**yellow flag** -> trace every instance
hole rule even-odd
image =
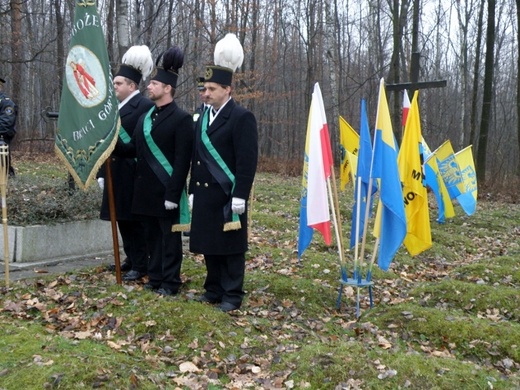
[[[420,144],[422,139],[419,109],[418,102],[418,93],[417,90],[414,94],[406,123],[402,142],[397,161],[402,184],[403,198],[407,223],[407,233],[404,240],[404,244],[410,254],[414,256],[430,248],[432,244],[429,214],[427,191],[423,181],[422,163],[420,153]]]
[[[472,147],[471,145],[454,154],[459,165],[462,177],[463,187],[462,194],[457,199],[465,212],[469,215],[473,215],[476,209],[477,195],[477,180],[472,151]]]
[[[350,174],[353,182],[355,183],[358,161],[358,156],[346,150],[347,158],[350,168]]]
[[[441,175],[447,188],[450,198],[453,199],[457,198],[464,190],[462,175],[450,140],[447,140],[438,148],[434,152],[437,159],[438,168]]]
[[[345,119],[341,116],[339,117],[340,139],[341,156],[340,175],[340,189],[343,191],[350,180],[350,175],[355,176],[356,168],[352,167],[348,157],[347,151],[352,155],[357,156],[359,149],[359,135]]]
[[[426,178],[427,185],[431,188],[435,195],[438,203],[439,215],[437,221],[440,223],[444,223],[447,218],[453,218],[455,215],[454,207],[443,179],[439,171],[436,156],[436,152],[432,152],[425,162]]]

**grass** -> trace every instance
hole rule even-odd
[[[248,255],[245,287],[248,293],[241,311],[230,315],[219,312],[214,307],[193,302],[192,298],[201,292],[205,274],[202,258],[186,251],[183,269],[184,288],[177,297],[165,299],[143,289],[140,282],[118,286],[113,275],[103,266],[12,283],[0,296],[0,389],[82,388],[153,389],[264,389],[269,388],[348,389],[515,389],[520,388],[520,327],[518,301],[520,282],[520,206],[480,200],[476,214],[469,218],[457,207],[457,216],[442,225],[435,223],[436,209],[431,211],[433,248],[413,258],[401,247],[387,273],[374,268],[373,308],[364,289],[360,291],[360,317],[356,318],[356,289],[344,285],[340,309],[335,308],[341,274],[336,246],[327,247],[317,233],[299,264],[296,254],[301,178],[260,172],[255,183],[250,250]],[[339,195],[344,241],[348,243],[352,197],[351,188]],[[38,161],[37,174],[60,179],[66,177],[52,161]],[[33,175],[32,170],[19,159],[17,166],[19,175]],[[348,272],[352,271],[352,252],[345,251]],[[367,260],[371,254],[374,243],[370,235],[367,239]]]

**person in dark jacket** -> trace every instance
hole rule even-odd
[[[181,48],[173,47],[161,54],[157,60],[156,65],[162,60],[162,66],[156,66],[147,89],[149,97],[154,103],[154,107],[141,117],[130,142],[126,145],[119,141],[116,147],[116,153],[137,158],[137,162],[132,209],[133,213],[142,216],[147,232],[147,240],[150,253],[148,268],[149,281],[144,287],[164,296],[177,294],[182,284],[180,273],[183,255],[181,231],[189,229],[189,213],[186,189],[186,182],[190,166],[193,137],[193,120],[191,115],[177,106],[174,100],[179,70],[183,63],[184,56]]]
[[[258,144],[257,125],[255,117],[251,112],[237,104],[232,97],[232,77],[235,70],[241,65],[243,58],[242,47],[234,34],[228,34],[225,38],[217,43],[215,50],[215,66],[206,67],[205,83],[207,103],[211,105],[199,118],[196,127],[194,149],[189,189],[192,208],[192,220],[190,236],[190,251],[204,255],[207,273],[204,285],[205,293],[196,299],[201,302],[220,304],[220,310],[227,312],[240,308],[244,295],[245,253],[248,249],[247,234],[247,202],[255,176],[258,154]]]
[[[195,111],[193,115],[194,122],[197,122],[198,118],[202,115],[205,110],[205,109],[209,107],[209,104],[207,104],[206,89],[204,85],[205,81],[204,77],[197,77],[197,88],[199,96],[200,102],[201,103],[197,106]]]
[[[6,81],[2,78],[0,78],[0,137],[4,140],[7,145],[9,145],[15,136],[16,132],[17,107],[15,103],[4,93],[3,88]],[[15,171],[13,167],[12,167],[11,150],[9,146],[9,155],[8,159],[9,169],[9,176],[15,176]]]
[[[136,161],[132,158],[122,158],[113,154],[110,158],[117,225],[122,239],[126,259],[121,266],[121,271],[128,271],[123,277],[123,281],[136,281],[147,274],[148,254],[144,225],[131,211],[133,196],[133,186],[136,167]],[[118,71],[113,80],[114,88],[116,96],[119,101],[119,109],[121,124],[119,137],[125,142],[129,141],[133,134],[139,118],[154,105],[152,101],[141,94],[139,90],[139,83],[150,75],[154,65],[151,53],[146,45],[133,46],[125,53]],[[110,220],[107,185],[105,187],[105,166],[103,165],[98,175],[98,182],[103,191],[103,195],[100,218],[104,220]]]

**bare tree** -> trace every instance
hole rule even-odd
[[[475,55],[473,75],[473,84],[471,102],[470,127],[470,134],[469,143],[473,145],[473,149],[477,150],[478,145],[477,130],[478,109],[477,109],[479,94],[480,66],[481,50],[481,46],[483,31],[483,18],[485,1],[481,0],[478,16],[476,40]]]
[[[129,0],[116,0],[116,8],[117,28],[118,50],[119,59],[121,58],[131,45],[129,34],[130,29],[129,26]]]
[[[476,162],[477,179],[479,183],[485,183],[486,173],[486,164],[488,137],[492,112],[493,85],[494,63],[495,29],[495,8],[496,4],[495,0],[488,0],[488,14],[486,38],[486,53],[483,96],[482,113],[480,128]]]
[[[22,54],[23,50],[22,31],[22,8],[23,0],[10,0],[11,18],[11,58],[12,68],[11,78],[12,82],[11,97],[19,105],[21,105],[21,99],[20,90],[22,85]]]
[[[520,152],[520,119],[519,121],[520,115],[520,43],[519,45],[520,39],[520,0],[516,0],[516,4],[517,30],[517,71],[517,84],[516,82],[517,90],[516,99],[517,129],[517,133],[518,149]],[[520,176],[520,161],[518,161],[518,165],[516,173]]]

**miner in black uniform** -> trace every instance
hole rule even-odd
[[[131,207],[134,193],[133,188],[136,165],[135,159],[119,157],[114,154],[110,157],[115,206],[116,210],[116,219],[121,236],[126,259],[121,266],[121,270],[128,271],[123,277],[123,281],[132,281],[140,279],[147,274],[148,254],[144,226],[137,216],[131,213]],[[113,80],[115,93],[119,103],[119,110],[121,121],[119,136],[122,142],[129,142],[140,117],[154,105],[152,101],[139,92],[139,83],[150,75],[154,65],[151,53],[146,45],[132,46],[124,55],[118,71]],[[110,220],[108,201],[108,192],[105,183],[105,170],[103,166],[98,175],[98,182],[103,191],[103,196],[100,217],[105,220]]]
[[[244,294],[245,253],[248,249],[247,236],[247,203],[254,179],[257,164],[258,148],[257,124],[255,117],[251,112],[237,104],[232,97],[232,76],[243,60],[242,47],[234,34],[228,34],[225,38],[217,43],[215,50],[215,65],[206,67],[205,82],[207,103],[211,105],[199,118],[196,126],[194,151],[189,189],[192,208],[192,220],[190,238],[190,251],[204,255],[207,273],[204,285],[205,293],[196,299],[201,302],[218,304],[221,311],[228,312],[237,309],[241,306]]]
[[[126,144],[118,142],[115,153],[136,157],[137,161],[132,212],[142,217],[147,231],[147,239],[150,256],[148,268],[149,282],[144,286],[164,296],[175,295],[182,285],[180,274],[183,255],[182,250],[181,231],[189,229],[189,213],[186,190],[186,181],[189,170],[193,140],[193,120],[191,115],[177,106],[174,100],[179,70],[183,64],[184,54],[180,48],[172,47],[159,56],[149,84],[147,88],[149,97],[155,104],[151,110],[141,117],[130,142]],[[162,59],[162,66],[157,65]]]
[[[205,94],[206,90],[206,89],[204,85],[205,81],[204,77],[198,77],[197,80],[197,89],[200,101],[200,103],[197,107],[193,116],[194,122],[196,122],[200,116],[201,115],[202,115],[206,108],[210,107],[210,106],[207,102],[207,98]]]
[[[6,81],[2,78],[0,78],[0,136],[9,146],[16,133],[16,128],[15,128],[17,116],[17,107],[13,101],[4,93],[3,88]],[[9,169],[9,175],[14,177],[15,173],[14,169],[12,166],[11,151],[9,147],[9,155],[8,159]]]

